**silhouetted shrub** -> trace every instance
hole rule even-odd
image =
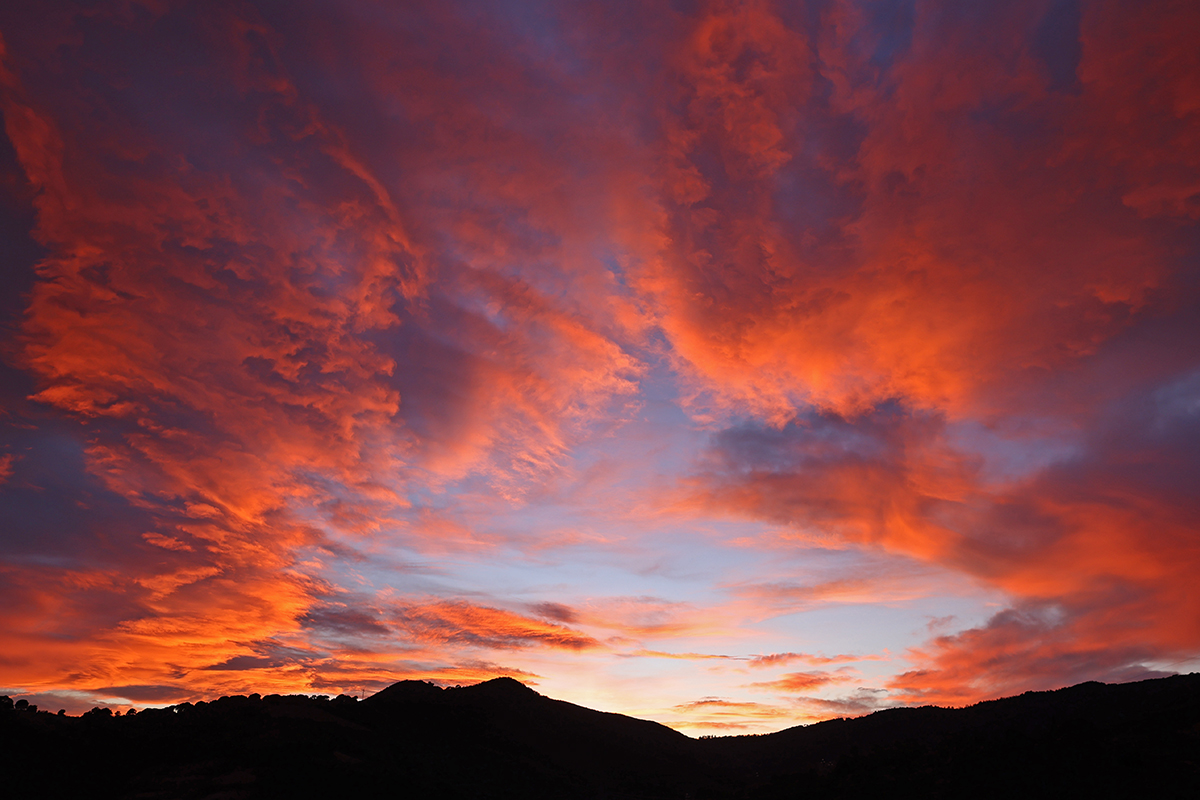
[[[27,700],[23,698],[16,700],[15,707],[16,711],[27,711],[29,704]]]

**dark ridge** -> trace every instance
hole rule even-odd
[[[439,698],[443,690],[434,684],[423,681],[407,680],[395,683],[368,698],[364,701],[371,704],[406,703],[422,701],[434,701]]]
[[[518,702],[526,701],[536,697],[542,697],[537,692],[511,677],[500,677],[494,679],[469,686],[450,690],[470,695],[474,698],[481,697],[499,701]]]
[[[692,739],[656,723],[594,710],[548,698],[508,677],[447,690],[421,681],[402,681],[361,702],[352,697],[234,696],[118,717],[98,709],[79,717],[59,716],[0,697],[0,770],[7,798],[75,797],[203,800],[312,797],[681,799],[704,800],[773,800],[777,798],[917,798],[1200,797],[1200,674],[1115,685],[1088,683],[1052,692],[1034,692],[960,709],[929,707],[888,709],[863,718],[835,720],[767,735]]]

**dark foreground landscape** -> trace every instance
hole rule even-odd
[[[1200,797],[1200,673],[1119,685],[1089,683],[1053,692],[1028,693],[963,709],[919,708],[891,709],[853,720],[836,720],[766,735],[694,740],[656,723],[595,711],[545,697],[507,677],[470,687],[444,689],[407,680],[362,701],[350,697],[240,696],[117,717],[95,712],[72,718],[3,704],[0,708],[0,776],[6,797],[236,798],[373,797],[426,798],[653,798],[1025,797]]]

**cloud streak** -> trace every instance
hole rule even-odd
[[[565,696],[649,711],[692,728],[706,696],[705,725],[750,730],[903,702],[961,703],[1082,680],[1145,676],[1200,657],[1196,591],[1200,367],[1196,231],[1200,216],[1200,57],[1192,43],[1200,18],[1188,4],[1038,0],[1013,7],[833,0],[800,6],[763,0],[621,3],[603,13],[587,3],[288,3],[55,3],[0,10],[0,166],[5,280],[18,289],[0,308],[0,504],[0,685],[27,693],[147,701],[246,691],[354,690],[406,676],[463,682],[503,674],[534,676]],[[743,696],[749,672],[793,703],[779,713]],[[843,621],[859,607],[886,611],[895,630],[855,629]],[[642,687],[628,696],[602,689],[617,677]]]

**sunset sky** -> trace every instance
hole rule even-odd
[[[50,2],[0,4],[0,689],[53,710],[162,705],[238,693],[368,694],[406,677],[455,686],[508,674],[554,698],[660,721],[690,734],[761,732],[903,704],[955,705],[1091,680],[1118,682],[1200,669],[1200,4],[1101,0],[717,2],[253,0]]]

